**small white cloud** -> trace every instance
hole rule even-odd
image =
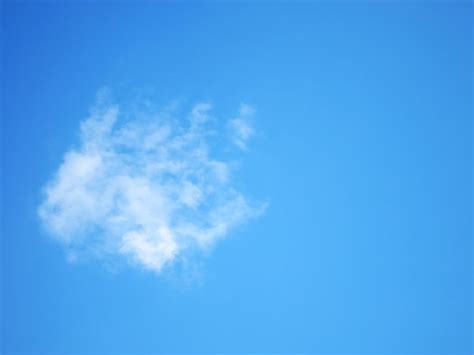
[[[209,118],[209,111],[212,107],[210,103],[197,103],[193,108],[191,112],[190,117],[191,125],[194,126],[198,126],[203,124],[207,122]]]
[[[230,120],[229,124],[233,143],[243,150],[248,150],[247,142],[254,134],[254,129],[251,120],[254,114],[255,110],[251,106],[243,103],[240,107],[239,114],[238,116]]]
[[[123,257],[134,265],[157,272],[183,257],[191,250],[211,248],[219,238],[223,238],[233,228],[251,218],[260,215],[265,208],[264,204],[252,203],[232,186],[230,168],[228,162],[211,157],[206,131],[203,126],[208,120],[211,107],[208,103],[199,103],[193,107],[189,115],[189,125],[165,115],[153,119],[121,121],[120,107],[99,105],[93,110],[90,117],[80,124],[80,146],[67,152],[53,179],[44,187],[44,200],[38,210],[39,216],[50,234],[64,245],[71,261],[76,261],[84,250],[91,251],[97,257]],[[255,113],[249,105],[241,105],[239,117],[229,121],[235,132],[234,142],[243,149],[254,131],[246,120]]]

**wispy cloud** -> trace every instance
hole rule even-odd
[[[266,206],[261,203],[253,203],[234,188],[232,182],[232,171],[228,162],[211,157],[208,133],[212,130],[208,126],[211,107],[210,103],[199,103],[192,107],[186,119],[173,118],[166,114],[138,118],[122,115],[119,106],[98,103],[92,111],[90,117],[80,124],[80,142],[77,148],[68,151],[54,177],[44,188],[44,200],[39,208],[39,215],[49,233],[64,245],[74,260],[84,249],[99,257],[123,257],[133,264],[157,272],[186,256],[189,251],[207,249],[236,226],[262,213]],[[254,113],[249,105],[241,105],[238,117],[229,121],[229,125],[236,130],[232,140],[241,148],[246,148],[246,142],[254,132],[245,120]]]
[[[251,119],[256,111],[250,105],[244,104],[240,105],[239,115],[229,121],[229,126],[231,130],[231,135],[233,143],[241,149],[244,150],[248,150],[247,144],[249,140],[254,134],[254,130]]]

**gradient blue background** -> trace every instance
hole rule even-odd
[[[32,3],[2,2],[2,282],[2,351],[6,354],[24,353],[231,352],[470,353],[472,344],[472,87],[472,5],[466,2],[269,3],[146,3],[76,2]],[[211,99],[218,112],[233,112],[241,101],[256,106],[258,135],[238,175],[245,193],[271,201],[266,215],[231,234],[201,265],[203,281],[187,284],[129,268],[114,274],[95,262],[67,264],[62,248],[42,233],[35,211],[41,199],[40,189],[60,163],[64,152],[76,141],[79,121],[85,118],[99,88],[106,86],[126,98],[148,90],[165,104],[179,97],[191,102]]]

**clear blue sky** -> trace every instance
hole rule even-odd
[[[215,2],[194,3],[68,2],[2,2],[2,144],[2,353],[80,353],[240,352],[449,353],[472,353],[472,77],[472,5],[466,2],[332,2],[272,2],[219,4]],[[271,203],[263,216],[230,233],[201,264],[203,282],[186,284],[127,267],[114,274],[95,261],[67,264],[63,248],[43,233],[37,214],[42,187],[61,162],[64,153],[76,142],[78,123],[86,117],[98,90],[105,86],[126,98],[141,92],[153,92],[162,105],[180,98],[188,102],[211,100],[218,111],[230,112],[242,101],[257,107],[256,124],[259,133],[238,174],[241,187],[249,195],[267,199]]]

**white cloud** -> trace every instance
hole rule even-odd
[[[249,105],[245,104],[241,104],[238,116],[230,120],[229,124],[231,131],[231,136],[234,144],[238,146],[241,150],[248,150],[247,141],[255,134],[254,129],[251,120],[254,114],[254,109]]]
[[[186,256],[188,251],[211,248],[219,238],[223,238],[232,228],[262,213],[265,208],[264,204],[252,203],[232,186],[230,166],[226,161],[213,158],[210,153],[210,144],[207,140],[207,127],[211,106],[207,103],[198,103],[192,108],[187,121],[169,118],[169,114],[138,119],[132,118],[124,122],[119,106],[98,104],[87,119],[80,124],[80,146],[64,154],[64,160],[52,179],[44,189],[44,200],[39,208],[39,215],[49,233],[65,246],[70,259],[75,261],[82,251],[88,250],[98,257],[123,257],[131,263],[156,272]],[[254,113],[250,106],[241,105],[238,118],[231,119],[229,125],[235,129],[234,142],[243,149],[254,130],[245,121]]]
[[[191,112],[190,117],[191,125],[194,126],[198,126],[203,124],[207,122],[209,118],[209,111],[211,108],[211,104],[207,103],[197,103],[193,108]]]

